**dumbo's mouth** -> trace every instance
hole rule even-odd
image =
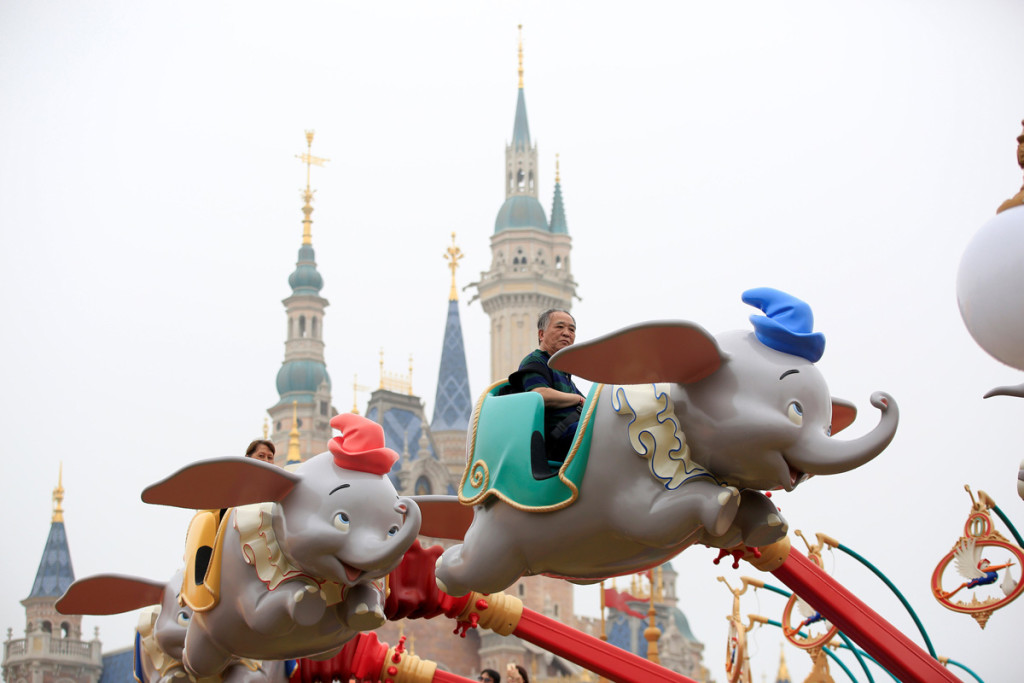
[[[796,486],[807,478],[807,474],[793,467],[783,456],[782,461],[788,471],[779,478],[787,483],[780,483],[770,490],[779,490],[792,491]]]
[[[346,577],[351,584],[353,584],[365,573],[359,569],[347,564],[339,559],[339,561]]]

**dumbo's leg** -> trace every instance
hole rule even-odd
[[[193,621],[186,634],[182,660],[185,668],[193,677],[198,678],[218,675],[231,663],[232,655],[215,644],[202,629],[195,628],[195,621]]]
[[[361,584],[350,588],[346,595],[343,603],[338,606],[342,621],[355,631],[367,631],[376,629],[385,623],[386,619],[384,612],[384,596],[375,585]]]
[[[740,500],[739,491],[733,487],[723,487],[708,479],[697,479],[683,484],[676,489],[662,491],[652,500],[628,500],[629,511],[622,515],[623,522],[629,526],[619,532],[628,534],[631,538],[654,547],[668,547],[676,544],[703,526],[711,535],[720,535],[730,528],[739,507]],[[645,520],[642,528],[637,528],[634,522],[639,519]]]
[[[493,529],[490,533],[468,534],[464,544],[456,545],[448,549],[439,557],[435,567],[435,576],[439,589],[455,597],[463,596],[473,590],[484,593],[494,593],[504,590],[521,577],[526,570],[525,560],[513,543]]]
[[[279,636],[289,632],[297,625],[308,626],[319,622],[325,613],[326,605],[317,586],[301,581],[294,580],[283,583],[273,591],[264,591],[254,603],[243,603],[242,608],[244,618],[248,625],[256,631],[266,635]]]
[[[707,545],[720,548],[731,548],[741,544],[753,547],[759,547],[773,543],[785,536],[788,531],[788,524],[773,503],[759,491],[744,489],[740,495],[740,504],[733,523],[725,533],[713,536],[705,531],[703,541]]]

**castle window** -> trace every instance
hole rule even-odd
[[[523,169],[519,169],[517,173],[517,186],[519,190],[524,189],[525,180],[525,176],[522,170]]]
[[[62,622],[61,627],[61,638],[66,639],[70,637],[71,632],[71,628],[69,622]]]
[[[288,338],[290,339],[294,338],[294,322],[295,322],[293,318],[289,318],[288,323]]]
[[[298,336],[301,338],[306,338],[306,319],[304,315],[299,317],[299,332]]]
[[[563,264],[560,256],[556,256],[555,264],[555,268],[557,269],[561,269]]]
[[[328,406],[327,402],[321,400],[320,405],[320,413],[323,417],[328,415]]]
[[[520,598],[525,597],[525,585],[521,583],[517,586],[518,591],[518,595]]]
[[[531,171],[529,174],[529,189],[532,191],[534,188],[534,173]]]
[[[312,337],[317,340],[320,336],[318,326],[318,318],[314,316],[312,319]]]
[[[276,431],[281,431],[282,427],[282,423],[281,421],[277,421],[276,426]]]
[[[416,495],[430,495],[432,492],[432,488],[430,482],[425,476],[422,476],[417,479],[414,489]]]
[[[41,624],[41,630],[46,633],[52,633],[52,624],[48,621],[42,621]]]

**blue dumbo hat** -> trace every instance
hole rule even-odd
[[[742,299],[745,303],[760,308],[766,315],[751,315],[750,319],[755,329],[755,336],[765,345],[778,351],[802,357],[812,362],[819,360],[823,354],[825,343],[824,335],[813,331],[813,315],[808,304],[786,293],[772,288],[763,287],[747,290],[742,295]]]

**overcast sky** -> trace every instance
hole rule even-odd
[[[929,597],[930,572],[959,536],[970,505],[963,484],[987,491],[1016,523],[1024,525],[1024,504],[1014,492],[1024,401],[980,398],[991,387],[1023,380],[975,346],[961,323],[953,291],[959,258],[969,238],[1022,183],[1014,154],[1024,112],[1024,5],[1017,1],[639,3],[577,2],[267,2],[77,3],[14,0],[0,4],[0,334],[1,508],[8,522],[8,553],[0,586],[0,627],[23,635],[24,608],[50,523],[50,494],[63,461],[67,529],[77,577],[112,571],[154,578],[169,577],[179,560],[186,513],[141,504],[140,490],[191,460],[235,454],[260,432],[283,354],[287,284],[301,236],[304,129],[316,129],[314,153],[332,160],[312,173],[317,195],[312,236],[329,306],[323,330],[336,407],[352,408],[352,381],[375,386],[381,347],[386,370],[405,373],[412,353],[414,389],[432,410],[449,285],[443,254],[453,230],[466,256],[457,277],[462,288],[490,265],[489,238],[503,195],[504,145],[511,136],[516,92],[516,24],[524,24],[526,97],[531,132],[539,147],[541,201],[549,213],[557,152],[561,175],[580,301],[574,305],[581,340],[650,318],[687,318],[715,332],[749,326],[740,293],[753,285],[781,288],[808,300],[829,343],[820,364],[834,393],[858,404],[854,436],[878,422],[868,396],[876,389],[893,393],[901,408],[901,427],[888,451],[854,473],[814,479],[777,499],[792,528],[831,534],[884,569],[918,610],[939,653],[967,664],[987,681],[1014,680],[1024,603],[997,612],[984,630]],[[713,551],[696,546],[675,559],[682,605],[714,676],[722,681],[729,593],[714,577],[757,573],[712,566]],[[913,633],[910,618],[877,580],[839,552],[825,561],[831,572],[896,625]],[[465,291],[461,311],[474,396],[488,381],[488,319]],[[751,636],[755,681],[775,674],[780,634],[765,628]],[[129,645],[135,615],[95,620],[106,650]],[[780,618],[784,600],[764,591],[744,597],[742,611]],[[790,647],[786,655],[795,681],[809,670],[807,657]],[[579,601],[593,615],[596,587]]]

